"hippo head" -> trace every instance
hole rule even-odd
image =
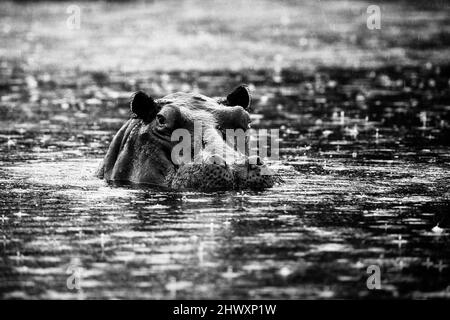
[[[248,135],[245,134],[250,127],[249,110],[251,99],[247,86],[239,86],[225,98],[211,98],[195,93],[174,93],[159,99],[154,99],[141,91],[134,94],[130,103],[133,116],[127,121],[113,138],[98,175],[108,181],[116,181],[151,184],[179,189],[197,189],[202,190],[219,189],[263,188],[273,186],[273,177],[264,173],[266,168],[257,155],[248,157]],[[244,148],[238,148],[225,139],[230,131],[243,133]]]

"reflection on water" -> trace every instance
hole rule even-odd
[[[0,147],[0,252],[1,298],[332,298],[357,297],[449,297],[449,159],[450,68],[431,66],[404,69],[388,68],[373,71],[324,69],[314,75],[287,70],[276,77],[269,71],[246,71],[241,74],[228,72],[156,73],[149,76],[93,73],[79,74],[27,74],[5,63],[2,68]],[[284,177],[284,183],[266,191],[222,192],[218,193],[174,192],[153,189],[110,186],[92,176],[114,133],[128,116],[127,99],[132,91],[143,88],[157,96],[176,90],[198,90],[209,95],[219,95],[240,82],[248,82],[255,92],[253,127],[281,128],[281,160],[273,164]],[[367,269],[371,264],[381,266],[382,290],[374,291],[366,289]],[[68,288],[78,280],[80,290]]]

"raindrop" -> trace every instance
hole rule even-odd
[[[402,239],[402,235],[399,235],[397,240],[394,241],[394,243],[398,243],[397,244],[400,249],[404,243],[405,244],[407,241]]]
[[[428,256],[427,259],[425,263],[422,264],[425,265],[428,270],[432,265],[433,267],[433,264],[430,259]]]
[[[20,219],[21,218],[25,215],[25,214],[20,211],[18,211],[18,212],[14,214],[14,215]]]
[[[439,224],[436,225],[436,226],[431,229],[433,233],[440,234],[442,234],[444,231],[444,229],[439,227]]]
[[[426,129],[427,125],[427,114],[424,110],[422,113],[421,111],[419,116],[422,123],[422,129]]]
[[[166,285],[165,288],[169,291],[170,291],[172,297],[175,297],[177,293],[177,291],[185,289],[191,286],[192,284],[191,282],[185,281],[177,281],[175,277],[170,277],[169,281]]]
[[[293,273],[293,272],[290,268],[286,267],[282,267],[279,271],[279,273],[283,278],[287,277]]]
[[[233,272],[233,268],[230,266],[228,267],[226,272],[222,274],[222,278],[223,277],[227,279],[231,279],[230,280],[239,276],[239,273]]]
[[[12,139],[9,137],[8,138],[8,142],[7,140],[6,144],[9,150],[11,147],[17,146],[16,145],[16,141]]]
[[[103,233],[101,233],[100,238],[100,242],[102,250],[104,249],[105,239],[105,237]]]
[[[398,264],[398,268],[401,270],[403,270],[404,266],[404,263],[402,259],[399,259]]]
[[[441,260],[439,260],[439,262],[436,266],[436,267],[439,271],[441,273],[443,269],[444,269],[448,266],[442,263],[444,262]]]
[[[202,265],[204,261],[204,243],[202,242],[200,242],[198,248],[197,253],[199,260],[200,265]]]
[[[447,265],[442,262],[442,260],[439,260],[439,262],[436,266],[436,267],[439,271],[440,272],[446,268],[447,268]]]

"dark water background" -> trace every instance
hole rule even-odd
[[[167,298],[268,298],[357,297],[411,297],[448,296],[449,256],[448,217],[450,198],[449,187],[449,67],[426,66],[420,68],[367,71],[323,70],[310,75],[289,70],[274,79],[270,71],[231,73],[222,71],[206,73],[156,73],[131,85],[122,75],[91,73],[69,76],[53,81],[36,80],[36,88],[30,88],[30,77],[16,68],[2,87],[1,171],[0,196],[2,210],[1,289],[3,297]],[[255,88],[255,127],[281,128],[281,161],[274,164],[284,176],[286,182],[269,190],[213,193],[175,192],[109,186],[92,176],[115,131],[127,117],[129,92],[144,87],[171,85],[174,90],[191,89],[213,95],[219,94],[218,88],[230,86],[230,80],[252,84]],[[373,292],[366,288],[367,266],[380,265],[382,273],[382,291]],[[82,290],[77,293],[66,289],[69,265],[82,266]],[[39,90],[39,99],[33,102],[33,90]],[[443,228],[442,233],[431,231],[437,225]]]
[[[313,72],[293,67],[265,68],[165,71],[85,71],[75,68],[30,68],[30,62],[25,62],[20,59],[1,58],[0,67],[0,298],[7,298],[278,298],[450,298],[449,220],[450,204],[450,65],[422,60],[411,66],[388,62],[376,67],[317,67]],[[93,175],[114,134],[129,115],[128,102],[130,93],[141,88],[157,97],[176,91],[196,91],[213,96],[222,95],[239,83],[248,83],[254,93],[253,128],[280,128],[281,160],[272,164],[284,177],[285,182],[266,191],[219,192],[171,192],[152,189],[110,186]],[[381,268],[381,290],[368,290],[366,283],[370,264]],[[81,290],[69,290],[67,280],[76,268],[81,268]]]

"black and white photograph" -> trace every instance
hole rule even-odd
[[[439,0],[230,0],[18,1],[0,1],[0,300],[167,300],[173,304],[163,312],[172,319],[185,315],[192,319],[235,316],[271,319],[282,311],[276,301],[320,300],[449,300],[450,294],[450,2]]]

